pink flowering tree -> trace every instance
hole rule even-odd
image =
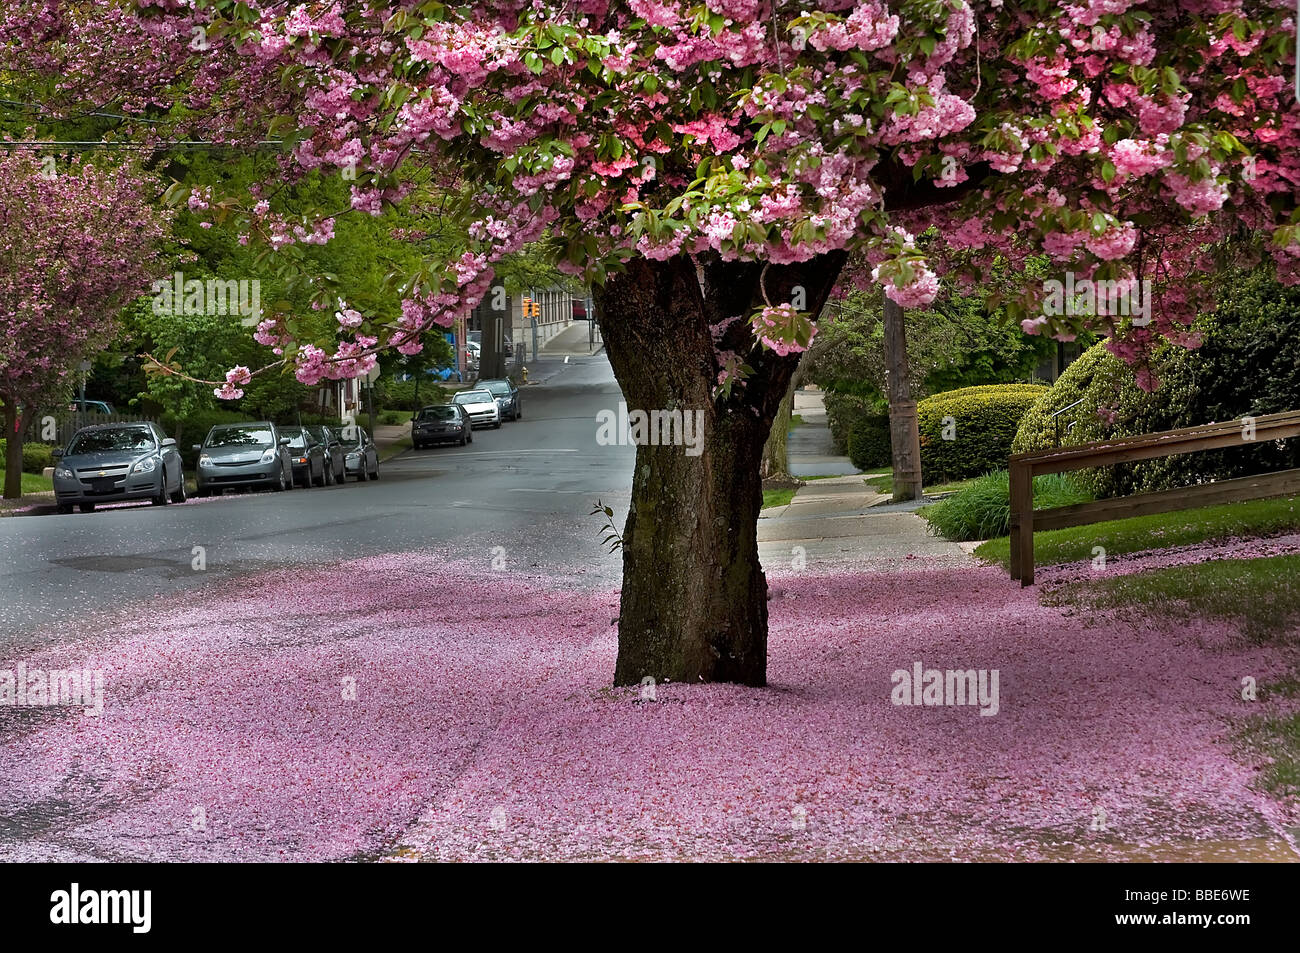
[[[148,290],[157,247],[165,229],[157,205],[157,189],[129,166],[68,163],[0,143],[0,392],[7,440],[4,498],[21,496],[22,438],[32,415],[46,403],[64,395],[71,372],[111,336],[119,311],[132,298]]]
[[[1026,282],[1001,301],[1031,332],[1070,336],[1086,325],[1115,331],[1115,350],[1136,363],[1160,340],[1194,344],[1187,331],[1219,247],[1273,256],[1286,280],[1296,277],[1297,110],[1290,83],[1295,37],[1288,0],[987,0],[822,0],[477,2],[456,6],[421,0],[373,0],[369,3],[145,0],[86,16],[83,4],[15,3],[7,30],[33,69],[61,70],[67,95],[129,108],[187,106],[187,134],[242,143],[286,137],[279,175],[292,179],[307,173],[353,175],[352,214],[438,198],[465,229],[462,249],[407,277],[401,315],[364,314],[331,339],[305,340],[289,317],[270,318],[257,334],[304,381],[357,372],[376,348],[418,349],[417,334],[479,302],[494,288],[496,265],[528,243],[546,243],[562,268],[592,283],[610,361],[631,407],[705,412],[705,452],[695,457],[674,446],[639,446],[625,540],[617,683],[655,679],[765,682],[767,585],[756,554],[760,453],[783,394],[830,291],[849,274],[909,308],[931,303],[945,269],[976,283],[996,259],[1013,267],[1030,255],[1046,255],[1061,273],[1152,293],[1151,320],[1138,326],[1109,306],[1046,307],[1042,281]],[[329,238],[332,221],[279,207],[268,197],[198,195],[199,206],[246,218],[250,237],[276,248]]]

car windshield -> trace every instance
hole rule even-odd
[[[492,402],[493,400],[491,393],[485,390],[463,391],[454,397],[453,401],[458,404],[477,403]]]
[[[214,430],[209,436],[207,443],[208,447],[257,446],[271,446],[273,442],[272,431],[268,428],[254,427],[233,427]]]
[[[340,433],[340,440],[342,444],[348,447],[357,447],[363,445],[366,439],[366,432],[360,428],[349,428],[345,426]]]
[[[303,449],[307,439],[303,430],[297,429],[285,429],[281,431],[282,437],[287,437],[289,441],[288,446],[292,449]]]
[[[122,451],[143,452],[155,448],[155,441],[150,431],[143,428],[122,428],[78,432],[68,447],[68,454],[77,454]]]
[[[430,420],[453,420],[458,418],[457,412],[454,408],[447,406],[434,406],[421,409],[418,414],[416,419],[421,421]]]
[[[510,387],[509,382],[502,380],[492,381],[483,383],[482,386],[494,395],[505,396],[510,394]]]

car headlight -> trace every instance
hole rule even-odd
[[[209,454],[204,453],[199,456],[198,465],[201,467],[208,467],[212,466],[212,461]]]
[[[66,468],[59,467],[55,469],[54,475],[56,478],[67,479],[76,479],[72,471]]]
[[[264,464],[270,463],[277,458],[277,451],[274,449],[267,449],[262,456],[260,462]]]
[[[152,472],[155,468],[157,464],[156,458],[152,457],[146,457],[135,464],[132,472],[141,473],[145,473]]]

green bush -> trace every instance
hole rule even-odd
[[[827,421],[836,454],[847,455],[849,436],[855,422],[862,418],[879,414],[880,410],[873,401],[857,394],[835,391],[827,391],[824,395],[824,404],[827,415]]]
[[[40,475],[45,468],[53,465],[53,447],[43,443],[32,442],[23,444],[22,455],[22,468],[23,472]],[[4,465],[7,458],[7,440],[0,437],[0,470],[4,470]]]
[[[847,454],[855,467],[863,471],[871,470],[890,466],[892,458],[892,449],[889,416],[885,414],[858,417],[853,422],[847,438]]]
[[[403,410],[386,410],[381,412],[377,413],[376,417],[379,424],[388,426],[399,425],[411,420],[411,412]]]
[[[1201,317],[1194,328],[1202,335],[1202,346],[1191,350],[1170,344],[1155,354],[1150,365],[1160,385],[1151,394],[1140,390],[1130,369],[1099,344],[1068,368],[1044,398],[1026,415],[1013,445],[1016,452],[1048,448],[1056,444],[1056,428],[1047,415],[1082,398],[1080,406],[1060,416],[1062,446],[1300,409],[1300,289],[1278,285],[1267,267],[1251,272],[1226,275],[1216,313]],[[1263,443],[1150,460],[1079,472],[1081,481],[1100,498],[1127,495],[1300,467],[1300,440],[1281,443]]]
[[[922,511],[930,526],[931,531],[949,540],[958,541],[983,540],[1008,535],[1010,522],[1009,475],[1005,469],[981,477],[968,486]],[[1068,474],[1054,474],[1034,478],[1034,508],[1049,508],[1088,502],[1093,499],[1092,494]]]
[[[404,410],[409,413],[431,404],[443,403],[447,401],[447,393],[441,385],[430,379],[420,381],[418,397],[416,393],[415,379],[401,381],[388,377],[380,379],[376,387],[375,398],[376,405],[391,410]]]
[[[926,482],[931,484],[980,476],[993,470],[1004,468],[1022,418],[1047,390],[1046,386],[1034,384],[999,384],[970,387],[935,395],[919,402],[917,409],[920,433],[922,473]]]

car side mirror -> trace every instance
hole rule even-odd
[[[191,449],[195,452],[199,452],[202,448],[202,444],[193,444]]]
[[[173,438],[166,438],[162,441],[161,446],[165,448],[172,447],[176,447],[178,442]]]
[[[61,448],[54,448],[51,452],[51,457],[56,460],[62,458],[65,451]]]
[[[279,441],[280,445],[284,445],[286,446],[291,443],[291,439],[287,436],[282,436]]]

